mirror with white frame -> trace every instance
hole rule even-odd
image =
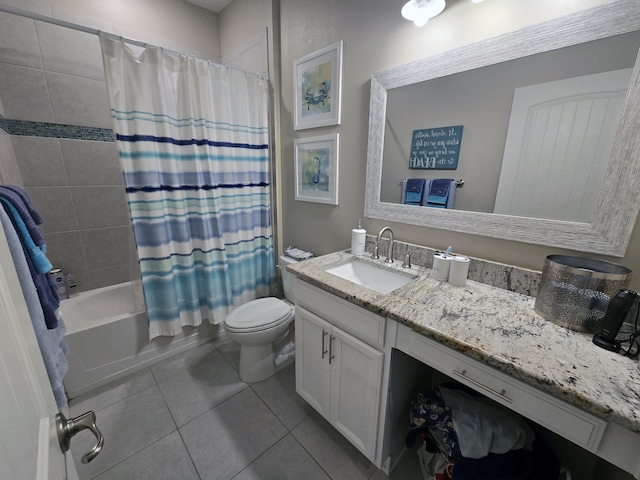
[[[365,207],[365,216],[375,218],[493,237],[616,256],[624,255],[640,207],[637,180],[640,170],[640,64],[637,60],[640,29],[637,4],[624,0],[567,16],[374,74],[371,81],[371,93]],[[537,218],[527,213],[493,213],[503,150],[507,159],[505,142],[511,100],[516,87],[575,77],[581,85],[588,74],[627,69],[628,88],[619,101],[617,128],[613,127],[606,155],[596,162],[607,166],[597,181],[590,213],[584,218],[558,217]],[[464,125],[458,170],[408,170],[408,163],[411,134],[414,129]],[[410,176],[464,178],[465,186],[458,190],[455,210],[431,208],[401,204],[399,181]],[[507,99],[503,101],[506,120],[486,121],[490,128],[482,130],[477,119],[487,107],[483,102],[491,87],[483,93],[472,86],[481,84],[477,77],[494,78],[488,82],[494,85],[500,76],[506,77],[509,64],[515,64],[517,82],[494,90],[508,90]],[[487,171],[488,161],[494,161],[494,176],[479,173],[478,166]],[[458,96],[458,109],[439,110],[435,104],[450,106]],[[464,92],[454,89],[454,85],[468,85]],[[554,64],[543,63],[545,56],[551,56]],[[559,72],[561,64],[567,64],[567,73]],[[613,57],[600,64],[598,57]],[[488,197],[484,205],[478,198]],[[618,47],[625,44],[625,53]]]

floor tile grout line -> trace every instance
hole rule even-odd
[[[211,344],[218,354],[217,356],[206,356],[199,361],[182,371],[176,372],[168,377],[158,381],[152,370],[151,373],[161,394],[163,401],[167,408],[177,431],[184,426],[204,414],[225,402],[223,402],[210,408],[210,409],[191,419],[182,425],[178,425],[177,421],[168,403],[164,393],[160,385],[160,383],[164,382],[178,375],[184,375],[202,363],[209,360],[220,357],[224,357],[221,351],[211,343]],[[228,360],[225,358],[229,364]],[[240,390],[244,391],[245,389]]]
[[[158,387],[164,404],[169,412],[175,429],[150,444],[126,457],[97,476],[93,477],[95,479],[134,456],[151,447],[170,434],[177,432],[199,479],[203,478],[197,468],[193,458],[183,438],[181,428],[199,418],[203,415],[233,399],[238,395],[246,391],[248,387],[251,391],[275,418],[284,430],[284,434],[233,477],[234,478],[244,471],[265,455],[288,435],[295,441],[329,479],[334,479],[293,433],[302,423],[309,419],[309,415],[305,413],[303,418],[289,428],[280,417],[269,405],[266,399],[261,396],[259,392],[260,388],[254,388],[269,379],[260,382],[250,383],[238,381],[245,384],[245,388],[190,420],[183,425],[179,426],[168,404],[164,393],[160,387],[162,382],[176,375],[184,375],[202,363],[217,357],[222,357],[231,367],[235,372],[239,374],[232,360],[234,351],[224,352],[211,343],[213,350],[210,354],[185,368],[177,371],[171,376],[159,381],[151,366],[147,366],[154,383],[143,389],[107,405],[99,410],[115,405],[154,386]],[[367,479],[376,475],[375,470]]]
[[[288,435],[291,434],[293,436],[277,415],[271,410],[263,399],[250,387],[254,384],[249,384],[243,381],[247,387],[236,393],[213,407],[190,420],[183,425],[177,428],[177,430],[193,464],[200,479],[200,474],[194,462],[190,452],[183,439],[181,429],[204,415],[221,406],[228,402],[237,396],[245,392],[249,389],[268,410],[283,427],[285,431],[284,435],[279,438],[263,452],[257,457],[244,467],[236,474],[231,478],[233,479],[257,460],[261,457],[280,441]]]
[[[155,383],[148,386],[142,389],[129,394],[126,396],[104,406],[99,409],[94,410],[95,409],[89,408],[89,410],[93,410],[96,415],[96,417],[99,412],[131,398],[132,397],[158,385],[159,384]],[[143,371],[145,369],[132,373],[131,375],[138,373]],[[123,377],[118,380],[121,380],[128,377]],[[103,386],[109,385],[108,383]],[[149,368],[148,366],[144,368]],[[71,407],[71,405],[68,406]],[[79,397],[74,397],[77,398]],[[154,381],[155,382],[155,378]]]
[[[163,391],[158,382],[156,384],[159,392],[163,402],[167,410],[168,411],[174,426],[175,426],[175,430],[179,430],[179,428],[178,424],[170,407]]]
[[[304,449],[300,443],[293,435],[289,430],[286,433],[268,448],[252,461],[248,464],[241,470],[233,476],[230,480],[233,480],[239,476],[243,472],[265,455],[280,442],[284,440],[288,436],[290,436]],[[312,460],[317,464],[317,461],[307,452]]]
[[[289,429],[280,418],[278,414],[274,411],[262,397],[259,392],[254,389],[253,386],[263,382],[257,382],[252,384],[248,384],[251,389],[267,408],[278,420],[284,427],[289,433],[304,421],[308,417],[307,415],[300,421],[296,425]]]
[[[342,479],[334,479],[330,474],[319,462],[314,456],[298,439],[294,434],[293,431],[305,421],[311,418],[309,415],[305,415],[303,419],[299,421],[296,425],[289,429],[280,418],[275,411],[272,410],[267,403],[253,387],[273,377],[273,376],[260,382],[259,381],[248,385],[256,395],[267,408],[284,427],[287,432],[300,446],[327,476],[330,480],[344,480]],[[263,455],[284,437],[282,437],[268,449],[259,456]],[[243,470],[249,467],[254,462],[258,459],[257,458],[252,462],[243,469]],[[375,471],[367,478],[371,478],[376,473]]]
[[[246,391],[249,386],[246,383],[247,387],[233,394],[228,398],[205,411],[199,414],[182,425],[178,426],[177,429],[179,430],[199,418],[224,404],[242,393]]]
[[[167,402],[166,398],[159,385],[160,383],[153,372],[151,365],[144,368],[149,370],[154,383],[143,389],[138,391],[107,405],[95,412],[98,412],[107,408],[115,405],[136,395],[157,386],[163,402],[170,416],[173,423],[174,429],[152,443],[132,453],[111,466],[106,470],[93,477],[93,480],[103,474],[155,444],[162,439],[174,432],[178,433],[198,477],[201,478],[191,455],[185,443],[176,420]],[[173,375],[184,374],[196,366],[205,361],[215,357],[208,356],[202,359],[195,364],[186,369],[181,372],[177,372]],[[219,357],[224,355],[214,346]],[[132,373],[131,376],[143,371],[144,369]],[[213,407],[209,411],[227,401],[223,402]],[[225,358],[230,365],[232,363]],[[245,388],[240,392],[239,393],[247,389]],[[231,398],[235,397],[235,393]],[[126,376],[122,378],[128,378]]]
[[[261,382],[257,382],[252,384],[248,384],[248,385],[251,390],[265,407],[283,427],[287,433],[290,433],[290,431],[284,423],[279,417],[269,406],[266,401],[262,399],[258,392],[257,392],[251,387],[254,385]]]
[[[332,476],[327,472],[309,450],[304,447],[304,446],[293,433],[294,428],[295,429],[305,421],[310,418],[307,414],[305,417],[293,427],[290,430],[279,417],[269,406],[266,402],[259,394],[259,393],[252,388],[254,384],[255,385],[262,382],[257,382],[249,385],[252,390],[256,395],[275,417],[284,427],[287,431],[287,435],[291,435],[292,439],[304,450],[318,467],[326,474],[328,478],[333,480]],[[284,437],[282,437],[268,449],[260,455],[262,456]],[[253,462],[251,462],[245,469],[249,467]],[[258,460],[256,458],[254,461]]]
[[[324,472],[329,479],[334,480],[332,476],[330,474],[320,463],[315,457],[298,439],[292,432],[290,433],[292,437],[301,447],[309,456],[314,462],[320,468],[322,472]]]
[[[147,367],[149,368],[154,379],[158,385],[163,382],[175,376],[180,374],[184,374],[204,362],[210,360],[219,356],[223,356],[223,353],[211,342],[199,345],[211,345],[215,351],[210,353],[217,353],[217,356],[209,355],[205,356],[201,358],[195,363],[182,370],[173,373],[165,378],[158,379],[156,375],[153,371],[152,367],[156,366],[165,361],[168,361],[176,358],[185,353],[191,350],[187,350],[165,360],[161,362],[156,363]]]
[[[117,466],[121,464],[144,451],[145,450],[151,447],[160,441],[178,430],[173,430],[159,438],[155,441],[148,445],[134,452],[111,466],[106,470],[99,473],[91,478],[91,480],[95,480],[102,475],[103,475]]]
[[[199,480],[202,480],[202,478],[195,462],[190,451],[187,446],[187,445],[184,440],[182,433],[178,427],[177,432],[190,460],[192,465],[193,465],[194,469]]]
[[[110,470],[116,466],[138,454],[156,443],[170,434],[179,430],[176,422],[167,403],[161,390],[157,384],[148,387],[136,393],[118,401],[113,403],[102,409],[110,407],[115,405],[136,395],[152,388],[157,387],[163,402],[170,416],[172,421],[175,428],[155,441],[148,445],[142,448],[135,451],[129,455],[119,461],[115,464],[111,466],[106,470],[93,477],[93,480],[99,476],[105,473]]]

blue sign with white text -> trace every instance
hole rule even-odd
[[[411,154],[409,166],[410,169],[457,169],[462,136],[463,126],[450,126],[428,129],[414,130],[412,135]]]

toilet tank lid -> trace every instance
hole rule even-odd
[[[274,297],[269,297],[250,301],[242,305],[231,312],[225,319],[225,324],[233,328],[245,329],[246,328],[253,328],[261,326],[267,326],[272,323],[275,323],[288,316],[292,312],[293,307],[282,300]]]
[[[279,257],[280,262],[281,266],[283,264],[287,265],[290,264],[299,263],[299,260],[297,260],[284,254]]]

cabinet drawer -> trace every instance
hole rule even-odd
[[[559,400],[516,379],[453,350],[403,326],[398,333],[398,348],[406,353],[438,370],[457,381],[468,386],[529,419],[559,434],[586,449],[592,452],[596,451],[606,427],[606,422],[565,402]]]
[[[384,343],[385,324],[386,318],[372,313],[300,280],[296,280],[295,302],[300,305],[360,339],[372,345],[382,347]]]

